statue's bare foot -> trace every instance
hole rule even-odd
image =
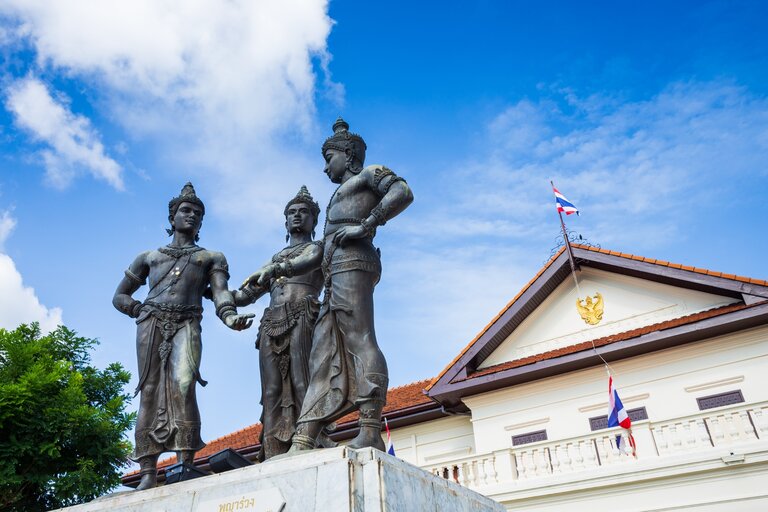
[[[143,490],[153,488],[157,486],[157,475],[155,471],[151,473],[146,473],[142,474],[141,479],[139,484],[136,488],[136,490]]]
[[[386,451],[386,448],[380,433],[380,428],[366,426],[362,426],[359,433],[348,445],[350,448],[357,449],[372,447],[382,451]]]

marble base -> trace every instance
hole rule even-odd
[[[69,512],[160,512],[226,512],[243,510],[249,512],[304,512],[308,511],[337,512],[453,512],[504,511],[502,505],[471,490],[433,475],[421,469],[374,449],[355,450],[342,446],[334,448],[314,451],[226,472],[144,491],[130,491],[106,496],[85,504],[63,509]]]

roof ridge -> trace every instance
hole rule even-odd
[[[543,357],[549,354],[556,354],[563,351],[584,345],[584,349],[574,350],[566,353],[578,352],[592,348],[592,343],[596,346],[604,346],[614,342],[628,340],[646,333],[642,331],[656,332],[683,325],[695,321],[705,320],[719,315],[747,309],[766,304],[768,300],[764,300],[753,304],[735,303],[719,306],[682,316],[612,334],[607,335],[591,340],[587,340],[544,352],[496,364],[476,371],[461,380],[465,380],[494,373],[506,369],[519,367],[556,356]],[[532,361],[520,364],[513,364],[528,360]]]
[[[573,243],[572,246],[592,252],[611,255],[658,265],[671,268],[676,268],[687,271],[743,282],[764,286],[768,286],[768,281],[734,274],[728,274],[724,272],[710,270],[702,267],[698,267],[640,256],[627,253],[590,246]]]

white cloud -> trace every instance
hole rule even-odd
[[[312,148],[312,160],[302,154],[308,135],[319,140],[314,121],[317,90],[341,105],[344,87],[330,80],[326,42],[333,23],[327,14],[327,0],[289,0],[277,2],[194,0],[179,2],[166,0],[98,1],[66,0],[51,3],[43,0],[6,0],[0,7],[18,41],[26,42],[36,52],[38,73],[60,75],[87,84],[94,107],[125,130],[128,144],[137,147],[156,164],[146,172],[179,176],[179,187],[189,176],[208,198],[215,189],[210,208],[250,227],[246,233],[266,233],[278,218],[264,213],[275,207],[280,211],[289,194],[304,182],[309,186],[323,182],[317,148]],[[320,70],[323,79],[318,86],[315,70]],[[279,201],[268,195],[272,190],[279,194]]]
[[[184,2],[148,0],[135,0],[130,2],[66,0],[52,3],[47,1],[8,0],[0,9],[19,22],[20,30],[36,48],[39,65],[61,69],[106,86],[125,107],[133,109],[131,123],[151,130],[155,124],[183,129],[178,118],[166,119],[167,109],[199,115],[198,120],[208,121],[207,134],[215,134],[223,128],[231,135],[249,129],[264,134],[282,128],[307,129],[311,123],[315,82],[311,58],[318,55],[321,65],[327,62],[326,41],[332,23],[326,14],[327,2],[320,0],[299,0],[276,2],[193,0]]]
[[[452,197],[443,204],[450,204],[455,234],[440,228],[435,234],[447,236],[493,236],[510,241],[549,239],[557,227],[549,181],[553,179],[560,190],[583,211],[578,222],[604,245],[619,245],[646,234],[649,240],[668,240],[682,232],[686,223],[705,204],[723,204],[729,198],[738,202],[740,177],[766,181],[768,173],[768,100],[733,84],[721,82],[675,83],[646,100],[621,102],[614,97],[595,95],[583,98],[567,90],[536,102],[523,100],[500,113],[488,126],[486,146],[494,149],[475,161],[465,163],[454,173]],[[434,210],[426,220],[431,226],[435,220],[448,214],[445,210]],[[412,228],[423,233],[423,225]]]
[[[34,291],[31,287],[24,286],[22,278],[13,261],[8,255],[0,253],[0,288],[3,292],[0,296],[0,328],[13,329],[23,323],[39,322],[42,332],[49,332],[62,323],[62,309],[57,307],[48,308],[41,304]]]
[[[25,78],[14,83],[9,87],[7,107],[14,114],[16,123],[35,138],[49,146],[40,153],[46,169],[48,180],[56,187],[65,188],[83,168],[95,177],[104,180],[118,190],[123,190],[122,168],[106,154],[98,134],[93,128],[87,118],[72,113],[64,103],[53,98],[44,83],[34,78]]]
[[[377,338],[390,362],[393,382],[397,383],[435,376],[517,292],[522,284],[531,277],[523,263],[530,263],[530,255],[515,247],[497,247],[485,244],[450,247],[435,247],[429,250],[398,247],[388,241],[382,241],[383,263],[382,285],[376,291],[377,312],[383,305],[387,314],[376,316]],[[384,229],[398,230],[403,223],[396,219]]]
[[[16,220],[12,216],[9,211],[4,211],[0,216],[0,251],[4,250],[4,244],[12,232],[16,225]]]
[[[49,332],[62,323],[62,310],[58,308],[48,308],[41,304],[33,289],[24,285],[22,278],[13,261],[9,256],[0,252],[0,301],[0,328],[13,329],[23,323],[39,322],[42,332]],[[3,244],[15,226],[17,221],[6,211],[0,215],[0,250],[2,250]]]

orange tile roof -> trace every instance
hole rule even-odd
[[[590,341],[583,342],[523,358],[494,365],[474,372],[462,380],[467,380],[550,359],[591,349],[594,342],[595,347],[605,346],[610,344],[635,338],[653,332],[661,331],[737,311],[768,303],[768,301],[762,301],[751,305],[740,303],[715,308],[701,312],[614,334]]]
[[[388,389],[387,394],[387,402],[382,413],[383,418],[396,412],[413,407],[426,404],[434,403],[423,391],[425,387],[432,379],[426,379],[420,381]],[[358,412],[353,412],[346,415],[337,421],[337,425],[340,427],[356,422],[358,418]]]
[[[431,379],[427,379],[387,389],[387,403],[383,411],[384,417],[404,410],[423,405],[435,403],[422,392]],[[206,447],[196,453],[195,459],[196,463],[222,450],[229,448],[236,450],[258,446],[262,426],[259,422],[209,442]],[[358,413],[354,412],[346,415],[337,421],[337,428],[341,429],[354,425],[358,418]],[[159,462],[157,468],[162,468],[176,463],[176,457],[172,456]],[[125,475],[126,477],[137,474],[137,470]]]
[[[258,445],[262,427],[259,422],[216,439],[208,443],[203,449],[198,451],[195,455],[195,461],[199,462],[222,450],[229,448],[236,450],[240,450],[252,446]],[[158,464],[158,468],[163,468],[175,464],[177,460],[177,456],[172,456],[162,460]],[[125,477],[138,474],[138,470],[126,474]]]
[[[678,268],[715,277],[719,277],[762,286],[768,286],[768,281],[708,270],[703,268],[691,267],[637,255],[577,244],[571,244],[572,247],[583,250],[625,258],[671,268]],[[552,264],[565,250],[564,246],[545,263],[545,264],[536,274],[501,310],[464,348],[427,386],[425,390],[429,391],[437,382],[501,317],[533,284]]]

